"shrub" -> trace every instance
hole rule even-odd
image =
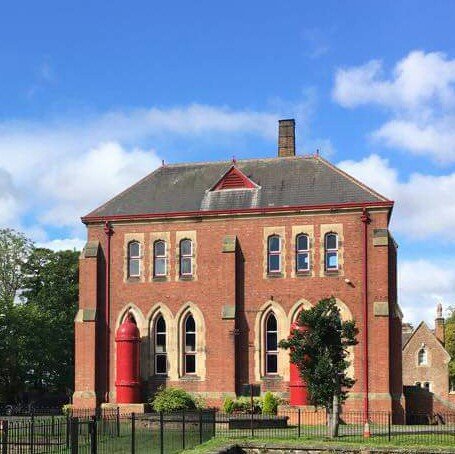
[[[234,400],[230,397],[226,397],[223,403],[223,411],[227,414],[231,414],[234,412],[235,408],[235,404]]]
[[[262,410],[262,414],[267,415],[275,415],[277,414],[278,404],[279,403],[278,398],[269,391],[265,393],[263,400]]]
[[[72,411],[72,404],[66,404],[62,406],[62,414],[66,416],[71,415]]]
[[[169,412],[185,410],[193,410],[197,408],[195,398],[182,389],[169,387],[171,388],[160,388],[156,395],[154,397],[151,405],[156,412]]]

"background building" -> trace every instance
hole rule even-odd
[[[80,264],[80,308],[76,321],[76,377],[74,405],[84,407],[116,401],[116,356],[115,333],[129,312],[133,314],[141,335],[141,370],[143,399],[161,385],[180,387],[203,396],[215,405],[227,396],[235,396],[247,382],[259,384],[262,392],[269,390],[289,396],[289,354],[277,347],[277,341],[286,337],[300,310],[334,295],[344,319],[355,319],[359,328],[359,344],[352,348],[350,374],[357,380],[346,405],[351,409],[400,410],[402,397],[401,344],[401,313],[396,301],[396,245],[388,229],[393,203],[318,156],[295,156],[294,120],[281,120],[279,126],[278,157],[270,159],[164,165],[84,218],[88,239]]]

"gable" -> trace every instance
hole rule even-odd
[[[211,190],[214,191],[220,190],[235,189],[253,189],[258,186],[250,180],[246,175],[233,165],[223,176],[215,185]]]
[[[429,329],[425,322],[421,322],[411,335],[403,347],[403,352],[409,350],[413,350],[416,352],[420,349],[422,344],[425,344],[428,349],[432,350],[436,349],[440,351],[443,356],[450,360],[450,356],[444,347],[436,337],[433,332]]]

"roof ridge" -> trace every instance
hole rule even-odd
[[[341,175],[348,179],[353,183],[360,187],[360,188],[369,192],[373,195],[379,198],[383,201],[388,201],[392,202],[392,200],[384,196],[367,185],[346,172],[335,165],[321,156],[318,155],[314,157],[328,167],[337,172]]]
[[[297,155],[299,156],[281,157],[258,158],[236,159],[235,162],[238,163],[261,161],[269,161],[280,160],[287,159],[285,160],[300,159],[313,159],[317,158],[313,155]],[[233,160],[221,160],[217,161],[200,161],[196,162],[176,163],[166,163],[163,167],[186,167],[196,165],[210,165],[225,164],[223,163],[230,164],[234,164]]]

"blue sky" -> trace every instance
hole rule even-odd
[[[2,6],[0,21],[0,224],[22,230],[40,244],[55,248],[83,245],[84,230],[79,217],[156,167],[164,159],[168,162],[275,156],[277,118],[296,117],[299,153],[313,153],[316,149],[333,162],[397,201],[392,228],[400,245],[400,302],[409,321],[432,320],[437,302],[455,306],[454,240],[451,233],[455,218],[455,72],[454,1],[409,1],[395,2],[336,1],[162,2],[80,2],[64,5],[60,2],[16,2]]]

